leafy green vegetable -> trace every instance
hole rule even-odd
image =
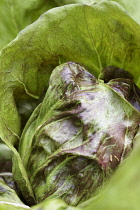
[[[44,88],[48,86],[48,81],[51,73],[55,66],[66,61],[74,61],[82,64],[87,67],[90,71],[97,76],[104,67],[111,65],[119,67],[131,72],[137,85],[140,85],[139,79],[140,53],[139,47],[140,33],[139,25],[130,18],[119,4],[112,2],[105,2],[93,6],[85,5],[68,5],[52,9],[45,13],[35,22],[20,32],[16,39],[14,40],[1,51],[0,60],[1,65],[0,70],[1,75],[0,90],[0,111],[0,132],[1,138],[5,141],[9,141],[13,144],[17,143],[21,130],[20,123],[21,121],[16,106],[15,102],[22,100],[23,96],[26,101],[29,97],[38,99],[42,93]]]
[[[112,79],[108,83],[104,83],[102,80],[98,80],[91,74],[78,64],[70,62],[61,65],[55,68],[51,76],[48,90],[43,101],[36,109],[26,125],[22,135],[19,147],[19,152],[21,160],[29,178],[37,203],[47,198],[61,198],[71,205],[75,205],[86,200],[93,195],[102,184],[112,173],[132,148],[133,140],[138,129],[140,121],[140,113],[136,109],[140,109],[140,105],[135,86],[131,80],[127,78]],[[19,165],[15,163],[15,179],[19,176],[17,172]],[[16,179],[20,188],[24,187],[20,179]],[[27,197],[27,192],[22,190],[23,196]]]
[[[1,0],[0,5],[2,9],[0,26],[1,32],[1,37],[0,47],[7,45],[0,53],[0,72],[1,76],[0,85],[0,137],[9,147],[10,151],[1,143],[1,151],[3,147],[7,154],[6,159],[1,152],[0,160],[11,160],[11,151],[13,152],[13,170],[14,176],[27,203],[32,205],[47,198],[44,202],[32,208],[72,208],[61,200],[49,200],[49,198],[61,198],[68,203],[76,205],[91,197],[97,193],[99,188],[112,173],[132,148],[134,140],[139,139],[139,134],[136,135],[140,119],[139,113],[140,109],[140,89],[139,67],[140,63],[140,27],[128,14],[129,13],[138,23],[140,14],[131,10],[131,5],[121,0],[122,8],[118,3],[107,1],[94,5],[95,1],[82,0],[68,1],[63,0],[57,1],[34,0],[26,1],[11,1]],[[103,207],[99,200],[108,201],[111,189],[114,197],[114,202],[105,202],[105,208],[116,209],[112,206],[121,198],[117,188],[123,187],[128,190],[127,185],[136,176],[136,168],[132,166],[133,171],[124,184],[119,184],[121,175],[116,175],[116,185],[112,188],[108,187],[105,195],[105,191],[96,198],[94,205],[95,209]],[[21,200],[14,201],[10,204],[2,199],[0,203],[0,209],[17,209],[17,203]],[[123,200],[119,207],[125,206],[137,208],[137,202],[132,201],[128,206],[125,201],[128,194],[122,190]],[[37,19],[41,13],[56,6],[62,6],[48,11],[32,24],[27,27],[16,36],[20,30]],[[2,185],[11,184],[11,180],[2,173]],[[120,174],[124,176],[129,169],[124,170],[122,165]],[[1,171],[8,171],[7,167],[2,164]],[[10,196],[16,197],[15,191],[10,191]],[[21,204],[20,208],[30,208],[25,206]],[[65,6],[61,5],[77,3]],[[14,199],[6,196],[6,199]],[[5,198],[6,193],[1,195]],[[132,163],[129,158],[130,167]],[[92,204],[87,207],[91,209]],[[83,5],[79,3],[89,3]],[[99,79],[94,79],[94,75]],[[125,69],[128,73],[121,70]],[[15,37],[16,39],[9,43]],[[123,7],[129,12],[126,12]]]

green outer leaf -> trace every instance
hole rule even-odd
[[[137,22],[140,24],[140,14],[139,10],[140,6],[140,1],[138,0],[132,0],[134,1],[126,0],[114,0],[114,1],[119,3],[127,10],[129,15]]]
[[[6,202],[8,203],[4,202],[0,202],[0,210],[26,210],[31,208],[27,206],[14,203]]]
[[[76,207],[69,206],[63,201],[59,199],[52,199],[48,200],[45,200],[39,204],[32,207],[31,209],[36,210],[40,210],[38,209],[45,210],[49,209],[52,210],[50,209],[55,210],[62,210],[60,209],[65,210],[80,210],[80,208]]]
[[[112,1],[117,2],[125,8],[129,14],[134,20],[140,24],[140,14],[139,10],[140,6],[140,1],[138,0],[132,0],[134,1],[126,0],[105,0],[108,1]],[[92,2],[96,3],[100,3],[105,1],[103,0],[95,0]]]
[[[6,202],[4,203],[5,202],[0,203],[0,209],[3,210],[24,210],[28,209],[33,210],[52,210],[50,209],[55,210],[81,210],[81,208],[75,207],[70,206],[65,203],[64,201],[57,199],[54,199],[50,200],[44,201],[37,205],[31,207],[31,208],[25,205],[22,205],[14,203],[7,202],[6,204]]]
[[[15,38],[20,31],[28,25],[34,22],[41,14],[50,9],[54,7],[56,7],[68,4],[77,3],[87,3],[87,4],[92,2],[92,0],[53,0],[49,1],[43,0],[23,0],[25,1],[17,0],[0,0],[0,32],[1,30],[0,37],[0,49],[6,46],[9,42]]]
[[[14,153],[13,158],[13,170],[14,178],[16,181],[18,185],[19,181],[21,185],[20,184],[20,189],[23,193],[25,192],[24,196],[25,196],[26,201],[29,205],[33,205],[35,203],[35,199],[33,191],[27,175],[27,173],[22,163],[19,153],[11,147],[11,149],[13,152]]]
[[[140,85],[139,81],[140,51],[140,26],[129,17],[119,4],[112,2],[105,2],[94,6],[73,4],[52,9],[45,13],[35,22],[20,32],[16,39],[1,51],[0,60],[0,72],[1,76],[0,89],[0,135],[2,139],[7,139],[13,143],[18,142],[18,135],[20,135],[20,119],[18,115],[13,96],[13,92],[21,90],[26,94],[36,98],[38,98],[46,85],[48,85],[48,79],[53,68],[61,62],[70,61],[78,62],[84,65],[94,74],[98,75],[103,67],[110,65],[117,66],[131,72],[137,85]]]
[[[53,7],[53,5],[52,3],[48,4],[49,3],[45,4],[45,2],[41,0],[39,4],[39,1],[37,0],[29,0],[31,1],[26,0],[22,1],[18,0],[1,0],[0,3],[0,32],[1,30],[0,37],[0,49],[10,42],[11,40],[15,38],[20,31],[21,30],[25,27],[33,22],[44,12],[49,9]]]

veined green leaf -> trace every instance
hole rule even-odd
[[[52,9],[45,13],[35,22],[20,32],[16,39],[14,40],[1,51],[0,58],[0,72],[1,76],[0,87],[0,135],[2,139],[7,139],[14,144],[18,141],[18,137],[21,131],[20,124],[20,118],[16,106],[15,101],[19,101],[21,96],[38,98],[42,94],[44,87],[48,87],[48,81],[51,73],[55,66],[66,61],[72,61],[80,63],[86,67],[92,73],[97,76],[104,67],[111,65],[124,69],[132,74],[137,85],[140,85],[139,71],[140,61],[140,26],[132,19],[130,17],[123,8],[114,2],[102,2],[104,3],[93,5],[94,6],[77,4],[68,5]]]
[[[43,0],[23,0],[25,1],[17,0],[0,0],[0,49],[4,47],[11,41],[15,38],[20,31],[28,25],[32,23],[43,13],[52,8],[65,5],[68,4],[81,3],[85,3],[89,4],[92,3],[92,0],[53,0],[49,1]]]
[[[140,24],[140,15],[139,11],[140,5],[140,1],[138,0],[132,0],[134,1],[126,0],[105,0],[108,1],[113,1],[118,3],[124,7],[128,13],[134,20]],[[94,3],[99,3],[104,2],[104,0],[93,0]]]

